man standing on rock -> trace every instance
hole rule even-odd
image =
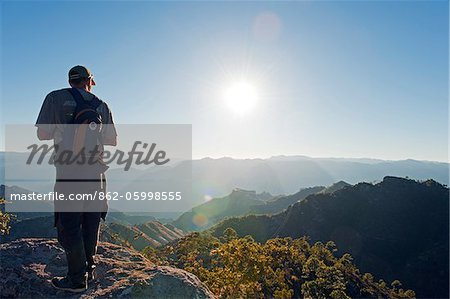
[[[103,144],[115,146],[117,142],[117,135],[111,112],[107,104],[96,97],[91,91],[95,83],[92,73],[86,67],[78,65],[69,70],[69,83],[71,87],[50,92],[45,98],[36,123],[38,140],[53,140],[55,145],[54,162],[56,169],[56,181],[54,191],[65,195],[67,201],[61,202],[55,202],[55,225],[57,229],[58,239],[66,254],[68,266],[68,274],[64,277],[56,277],[52,279],[52,284],[55,288],[75,292],[81,292],[87,290],[87,281],[94,279],[95,263],[93,257],[96,252],[101,218],[105,219],[107,209],[106,201],[98,202],[96,205],[88,202],[78,202],[68,201],[67,197],[79,194],[96,194],[100,192],[106,192],[106,183],[105,172],[108,167],[102,161]],[[76,159],[84,158],[83,163],[68,163],[63,157],[68,148]],[[89,140],[94,140],[95,150],[90,151],[86,150]]]

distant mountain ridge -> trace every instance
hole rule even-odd
[[[323,194],[330,194],[334,192],[350,186],[352,186],[352,185],[344,181],[340,181],[336,183],[335,183],[332,185],[318,192],[318,193]]]
[[[232,191],[229,195],[219,198],[214,198],[196,207],[189,211],[184,213],[171,224],[185,231],[199,230],[207,228],[227,217],[244,215],[249,213],[254,205],[255,206],[264,205],[272,196],[266,192],[258,194],[254,191],[250,191],[237,188]]]
[[[293,204],[303,199],[312,194],[319,193],[330,193],[351,185],[345,182],[341,181],[328,187],[320,186],[304,188],[292,195],[282,195],[274,197],[267,193],[258,194],[254,191],[238,189],[233,190],[230,194],[224,197],[215,198],[196,207],[187,212],[183,213],[179,218],[172,222],[173,225],[185,231],[197,231],[207,229],[220,221],[228,217],[242,216],[252,214],[275,214],[284,210]]]
[[[280,212],[287,208],[288,206],[297,202],[305,198],[310,195],[315,193],[320,192],[326,188],[322,186],[315,186],[317,187],[306,188],[302,189],[298,192],[292,195],[284,196],[279,196],[273,199],[268,201],[264,204],[251,207],[250,209],[250,213],[259,214],[275,214]]]
[[[258,193],[267,192],[273,195],[292,194],[303,188],[314,186],[328,186],[340,180],[353,184],[363,181],[370,182],[378,181],[388,175],[422,180],[432,178],[443,184],[449,184],[449,163],[411,160],[389,161],[374,159],[324,158],[313,158],[302,156],[278,156],[267,159],[243,159],[221,158],[217,159],[207,158],[190,161],[183,161],[171,168],[154,168],[125,171],[118,169],[111,169],[107,172],[108,188],[112,191],[122,192],[127,191],[145,190],[150,179],[157,185],[166,183],[167,178],[174,177],[192,167],[192,180],[192,197],[179,202],[175,205],[169,206],[162,202],[152,204],[152,212],[185,212],[198,205],[203,203],[205,198],[220,197],[226,196],[235,188],[240,188],[246,190],[254,190]],[[19,185],[24,188],[40,192],[52,190],[54,178],[54,167],[46,165],[42,171],[34,174],[40,178],[46,178],[45,182],[39,184],[25,181],[15,182],[5,182],[9,185]],[[21,178],[26,171],[25,158],[18,153],[11,155],[11,161],[2,161],[3,151],[0,155],[0,169],[5,169],[5,162],[9,165],[7,174],[9,178],[14,177]],[[111,208],[123,211],[127,211],[120,207],[115,207],[113,202]],[[0,182],[4,181],[3,172],[0,170]],[[127,184],[133,180],[133,184]]]

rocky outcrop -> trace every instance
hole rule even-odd
[[[106,297],[115,298],[214,298],[213,294],[207,288],[196,276],[183,270],[165,266],[155,266],[147,260],[140,254],[125,247],[103,242],[99,244],[97,257],[97,279],[89,284],[88,290],[80,295],[57,290],[52,287],[50,281],[53,276],[63,276],[66,272],[66,264],[64,252],[55,239],[20,239],[0,245],[1,257],[0,286],[0,298],[102,298]]]

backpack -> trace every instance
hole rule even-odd
[[[78,158],[84,158],[98,160],[99,152],[98,146],[102,131],[102,118],[101,114],[97,112],[97,109],[103,102],[95,96],[92,100],[86,101],[81,94],[76,88],[71,88],[67,90],[72,94],[76,104],[72,119],[68,121],[68,125],[63,133],[62,144],[62,150],[70,151],[75,156],[79,155]]]

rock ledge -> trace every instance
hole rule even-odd
[[[88,298],[106,297],[133,298],[214,298],[214,296],[202,282],[194,275],[183,270],[165,266],[155,266],[147,260],[139,253],[124,247],[104,242],[99,243],[97,258],[98,263],[96,280],[89,284],[88,290],[80,295],[57,290],[52,287],[50,283],[51,278],[55,276],[63,276],[66,272],[65,256],[64,252],[55,239],[20,239],[0,245],[1,259],[0,284],[0,298]]]

